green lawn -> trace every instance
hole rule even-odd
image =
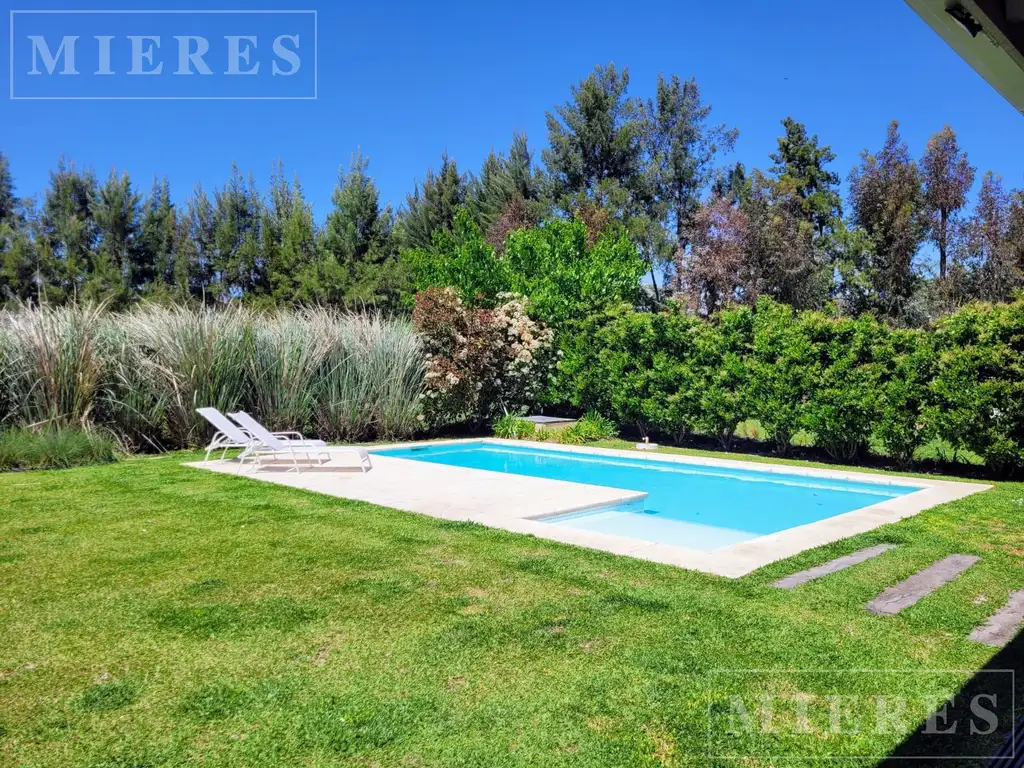
[[[723,693],[821,693],[851,669],[978,669],[994,652],[965,640],[970,630],[1024,584],[1024,484],[1010,483],[882,529],[773,565],[741,580],[728,580],[475,526],[453,523],[183,467],[180,454],[72,470],[0,475],[0,765],[52,766],[275,765],[481,766],[778,765],[771,758],[721,761],[706,758],[709,704],[720,707]],[[977,553],[982,561],[959,579],[897,617],[881,618],[862,609],[883,587],[950,553]],[[810,734],[785,733],[748,746],[781,754],[883,754],[901,741],[902,733],[838,736],[816,729]],[[774,578],[879,541],[903,544],[880,558],[790,592],[766,587]],[[949,692],[966,674],[887,677],[884,684],[847,676],[849,693]],[[753,678],[715,669],[774,669]],[[832,674],[786,671],[825,668]]]

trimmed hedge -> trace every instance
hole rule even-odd
[[[708,323],[687,315],[677,308],[654,315],[621,307],[589,319],[566,344],[558,384],[576,407],[595,409],[643,433],[656,432],[679,441],[691,433],[714,436],[727,448],[739,422],[756,418],[780,450],[787,450],[798,431],[812,432],[816,444],[838,460],[853,461],[877,444],[898,463],[910,462],[916,449],[936,438],[979,455],[992,470],[1005,473],[1024,467],[1024,301],[1006,305],[971,304],[945,319],[932,331],[893,329],[868,316],[857,318],[834,317],[818,312],[796,312],[789,307],[763,298],[756,306],[725,310]]]

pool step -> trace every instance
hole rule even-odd
[[[904,581],[889,588],[866,606],[867,610],[873,613],[883,615],[894,615],[913,605],[940,587],[951,581],[964,572],[978,561],[980,557],[969,555],[951,555],[914,574]]]
[[[896,544],[883,544],[861,550],[800,572],[795,573],[775,582],[771,586],[782,589],[791,589],[813,580],[837,572],[866,561],[894,548]]]
[[[1024,620],[1024,589],[1011,594],[1007,603],[984,624],[976,628],[969,636],[970,640],[997,648],[1001,648],[1014,638],[1018,629]]]

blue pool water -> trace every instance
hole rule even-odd
[[[852,482],[803,476],[659,461],[584,454],[538,448],[475,442],[456,444],[441,444],[375,451],[378,455],[644,492],[649,495],[642,502],[546,518],[541,522],[707,551],[823,519],[914,492],[918,487],[866,482]]]

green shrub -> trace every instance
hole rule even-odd
[[[62,427],[50,427],[40,430],[17,428],[0,431],[0,471],[56,469],[95,464],[108,463],[116,460],[117,451],[113,441],[97,433]]]
[[[812,347],[814,360],[808,370],[811,381],[803,413],[804,427],[814,434],[816,444],[825,449],[835,459],[849,461],[866,452],[879,409],[879,391],[884,369],[874,358],[878,344],[883,343],[887,328],[871,317],[834,319],[812,312],[801,314],[799,321],[803,332],[807,334]]]
[[[698,394],[698,407],[694,425],[695,429],[716,438],[725,450],[729,448],[737,426],[751,413],[747,393],[750,371],[747,365],[752,333],[752,313],[747,307],[721,312],[713,322],[700,325],[696,336],[696,348],[693,361],[694,381]]]
[[[935,373],[936,356],[932,338],[927,332],[912,330],[897,330],[889,334],[888,345],[877,350],[876,354],[885,367],[878,393],[878,411],[872,434],[888,454],[903,465],[913,459],[915,451],[927,442],[932,428],[926,418],[926,410],[930,399],[929,384]]]
[[[526,439],[534,436],[536,429],[534,424],[513,414],[505,414],[494,421],[492,427],[494,437],[505,439],[517,440]]]
[[[927,409],[927,416],[935,435],[959,449],[968,449],[983,457],[988,466],[998,469],[1024,468],[1024,301],[1009,305],[970,305],[943,320],[935,335],[937,355],[935,373],[928,385],[932,403]]]
[[[521,412],[537,402],[554,369],[552,331],[527,317],[522,297],[503,294],[498,305],[492,309],[473,307],[463,302],[452,288],[430,288],[417,295],[412,319],[426,351],[424,413],[427,423],[433,427],[465,423],[480,425],[502,413]]]
[[[676,308],[657,314],[635,312],[623,305],[590,319],[565,345],[566,353],[559,365],[560,385],[573,405],[610,414],[616,422],[634,427],[644,434],[651,430],[657,430],[680,439],[694,428],[700,413],[698,374],[693,362],[697,349],[697,338],[703,323]]]
[[[978,455],[995,471],[1024,468],[1024,301],[1009,305],[971,305],[944,319],[935,331],[894,330],[870,317],[836,317],[820,312],[797,312],[764,298],[753,308],[727,309],[705,323],[674,307],[654,315],[619,306],[587,319],[564,344],[566,353],[559,365],[559,386],[575,407],[596,409],[643,434],[651,430],[679,440],[691,432],[715,437],[726,448],[739,423],[754,418],[781,451],[809,439],[838,460],[853,461],[874,445],[902,464],[927,445],[951,445],[955,455]]]
[[[749,382],[747,389],[749,416],[756,419],[781,452],[788,451],[794,436],[802,429],[806,419],[805,408],[812,381],[814,353],[810,340],[796,320],[793,308],[763,298],[757,304],[753,321],[751,354],[748,362]]]
[[[564,444],[579,445],[589,442],[613,438],[618,434],[614,422],[594,412],[589,412],[574,424],[564,429],[553,432],[557,437],[557,441]]]

